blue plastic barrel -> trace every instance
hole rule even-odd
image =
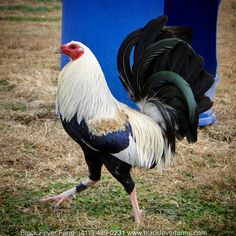
[[[215,88],[218,81],[217,72],[216,39],[218,8],[221,0],[121,0],[117,1],[105,0],[63,0],[62,27],[62,43],[66,43],[72,40],[80,41],[85,44],[92,50],[102,66],[108,85],[112,93],[118,100],[135,108],[136,106],[128,97],[126,92],[118,78],[116,63],[118,48],[125,37],[134,30],[143,26],[152,19],[160,15],[166,14],[169,18],[168,25],[175,26],[188,26],[192,27],[193,36],[192,45],[196,52],[205,58],[206,69],[215,76],[215,83],[207,93],[214,101]],[[200,115],[199,126],[203,126],[215,123],[216,119],[214,114],[210,110]],[[64,54],[61,59],[61,68],[70,60]]]
[[[89,47],[94,53],[100,63],[105,75],[109,87],[114,96],[120,101],[136,108],[136,106],[129,98],[118,77],[116,58],[119,47],[124,38],[132,31],[143,26],[151,19],[164,14],[164,0],[121,0],[117,1],[105,0],[63,0],[62,29],[62,43],[66,43],[72,40],[80,41]],[[69,60],[68,57],[62,55],[61,64],[62,68]]]
[[[198,54],[204,57],[206,70],[215,76],[215,82],[214,84],[207,93],[208,96],[213,100],[214,100],[216,86],[218,82],[217,69],[217,55],[216,51],[217,43],[217,23],[218,11],[220,0],[165,0],[165,14],[169,16],[168,25],[177,26],[186,26],[192,28],[192,46]],[[216,123],[216,118],[211,109],[210,110],[201,114],[199,121],[199,126],[204,126]]]

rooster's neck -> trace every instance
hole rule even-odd
[[[101,120],[102,119],[112,119],[116,117],[120,109],[120,103],[114,98],[109,89],[105,80],[104,75],[99,64],[96,59],[93,55],[88,56],[84,55],[79,60],[72,61],[65,66],[61,73],[59,77],[57,99],[57,106],[59,110],[60,114],[65,121],[70,121],[74,116],[77,112],[77,119],[79,123],[84,119],[86,121],[93,119]]]

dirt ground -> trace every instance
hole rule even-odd
[[[60,45],[61,13],[61,1],[16,0],[14,1],[0,1],[0,40],[1,44],[0,57],[0,174],[0,220],[1,224],[0,235],[29,235],[35,232],[42,235],[52,231],[60,235],[59,229],[65,233],[82,232],[86,235],[112,235],[127,235],[131,232],[145,232],[166,233],[177,232],[192,236],[195,231],[200,235],[235,235],[236,229],[236,122],[236,78],[236,49],[235,45],[236,33],[236,0],[222,0],[219,12],[218,33],[218,56],[219,68],[218,73],[220,82],[217,88],[214,109],[217,119],[217,124],[199,130],[199,141],[195,144],[189,145],[184,141],[178,143],[175,165],[167,169],[162,175],[155,170],[147,171],[133,170],[133,175],[136,182],[138,195],[141,207],[145,209],[144,225],[137,227],[131,215],[131,208],[128,197],[120,186],[104,168],[101,183],[80,195],[70,204],[65,204],[60,210],[54,210],[49,203],[44,205],[37,203],[36,199],[63,191],[75,185],[82,178],[87,177],[87,169],[81,149],[66,135],[55,113],[54,104],[59,68],[59,56],[53,52]]]

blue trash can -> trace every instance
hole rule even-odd
[[[69,1],[63,0],[62,27],[62,43],[66,43],[72,40],[80,41],[88,46],[94,53],[100,63],[103,70],[109,87],[114,96],[120,101],[136,109],[136,105],[129,98],[119,79],[116,64],[117,53],[120,45],[124,38],[132,31],[143,26],[149,21],[157,16],[166,14],[169,18],[168,25],[177,26],[188,26],[192,28],[192,45],[196,52],[205,58],[206,69],[215,76],[215,83],[207,93],[214,101],[215,87],[218,81],[217,72],[216,41],[217,17],[220,0],[133,0],[121,0],[117,1],[105,0],[71,0]],[[216,119],[211,109],[200,115],[199,126],[209,125],[215,123]],[[69,61],[68,57],[62,55],[61,62],[61,68]]]
[[[63,0],[62,29],[62,43],[66,43],[72,40],[76,40],[81,42],[88,46],[93,52],[97,58],[102,68],[109,87],[113,95],[120,101],[127,104],[135,109],[136,105],[130,100],[118,77],[116,58],[119,47],[124,38],[132,31],[143,26],[151,19],[164,14],[164,0],[121,0],[117,1],[105,0],[71,0],[69,1]],[[61,64],[62,68],[69,60],[64,54],[61,59]]]
[[[165,0],[164,12],[169,17],[168,25],[177,26],[186,26],[192,28],[192,46],[197,53],[204,57],[206,70],[215,76],[215,81],[214,85],[210,88],[207,94],[213,101],[214,98],[216,86],[218,82],[217,69],[217,55],[216,51],[217,41],[217,23],[218,11],[220,0]],[[202,113],[199,120],[199,126],[204,126],[216,123],[216,118],[211,109],[206,112]]]

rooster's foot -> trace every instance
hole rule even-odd
[[[77,193],[85,189],[90,186],[94,185],[97,181],[94,181],[89,178],[87,178],[87,179],[78,184],[77,186],[66,191],[58,195],[53,196],[41,199],[40,202],[45,202],[52,201],[56,202],[55,208],[59,208],[62,203],[66,201],[71,201],[71,198]]]
[[[71,201],[71,199],[76,193],[76,189],[75,187],[73,188],[68,190],[58,195],[53,196],[41,199],[40,202],[45,202],[52,201],[56,202],[55,208],[59,208],[62,203],[66,201]]]

